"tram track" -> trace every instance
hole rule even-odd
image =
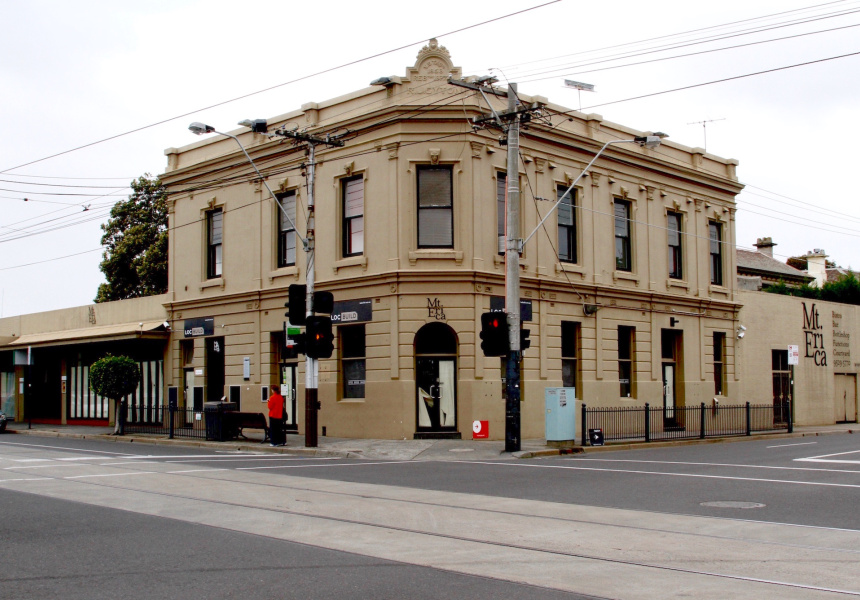
[[[263,506],[259,503],[211,499],[192,494],[148,489],[118,484],[112,481],[42,475],[41,480],[64,481],[155,497],[231,507],[246,510],[262,510],[267,512],[352,526],[370,527],[378,530],[412,535],[427,536],[443,540],[566,558],[703,577],[761,584],[781,589],[805,590],[860,598],[860,591],[756,577],[626,559],[573,551],[443,532],[340,516],[321,514],[313,511],[269,506]],[[444,503],[392,497],[388,495],[317,489],[309,486],[261,481],[247,482],[238,477],[223,477],[235,469],[211,471],[212,476],[207,476],[202,472],[166,472],[153,469],[143,472],[154,475],[177,475],[210,483],[224,481],[236,485],[261,486],[276,491],[289,491],[293,493],[326,494],[374,502],[397,502],[409,507],[429,507],[440,509],[478,512],[492,516],[537,519],[550,522],[619,528],[649,533],[680,535],[694,538],[776,546],[819,552],[833,552],[856,555],[860,551],[843,548],[788,543],[735,536],[722,536],[693,532],[678,531],[616,523],[606,523],[543,515],[518,513],[496,509],[485,509],[453,503]],[[110,464],[98,465],[90,464],[80,466],[117,468],[123,470],[132,466]],[[236,530],[229,527],[220,527],[229,530]]]

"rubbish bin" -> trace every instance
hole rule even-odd
[[[223,402],[204,402],[204,412],[206,431],[206,441],[223,441],[222,432],[222,408]]]

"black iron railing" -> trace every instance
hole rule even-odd
[[[605,441],[635,440],[648,442],[662,440],[703,439],[709,437],[717,437],[750,435],[754,432],[785,430],[792,432],[790,404],[786,402],[763,405],[752,405],[748,402],[741,405],[707,405],[676,407],[651,406],[647,403],[642,407],[601,407],[589,408],[582,403],[581,416],[581,430],[583,445],[588,443],[590,430],[601,430]]]
[[[162,435],[172,438],[176,437],[187,438],[207,439],[207,416],[204,412],[186,408],[171,409],[163,406],[156,409],[151,409],[147,419],[132,420],[132,414],[127,415],[122,431],[124,434],[135,433]],[[210,419],[210,429],[213,427]]]

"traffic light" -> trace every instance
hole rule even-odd
[[[313,310],[314,314],[318,313],[331,314],[333,311],[333,295],[331,292],[323,291],[314,291]]]
[[[520,330],[520,351],[524,351],[531,346],[531,342],[529,338],[530,334],[530,330],[524,328]]]
[[[332,322],[329,316],[314,316],[307,317],[306,326],[306,336],[305,343],[307,356],[315,359],[324,358],[331,358],[333,351],[333,341]]]
[[[506,313],[502,312],[490,312],[481,314],[481,323],[482,327],[480,336],[482,340],[481,347],[485,356],[505,356],[509,351],[509,327]]]
[[[307,286],[298,284],[289,284],[288,297],[289,299],[287,316],[291,325],[304,325],[306,321],[306,312],[307,314],[306,304]]]
[[[297,355],[300,354],[306,354],[307,350],[306,337],[306,333],[300,333],[296,334],[291,334],[287,341],[287,348]]]

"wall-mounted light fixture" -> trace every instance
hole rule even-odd
[[[742,339],[745,335],[746,329],[748,328],[744,327],[746,326],[740,325],[737,330],[737,337],[738,339]]]
[[[599,310],[600,306],[595,304],[583,304],[583,311],[586,316],[591,316],[595,314]]]

